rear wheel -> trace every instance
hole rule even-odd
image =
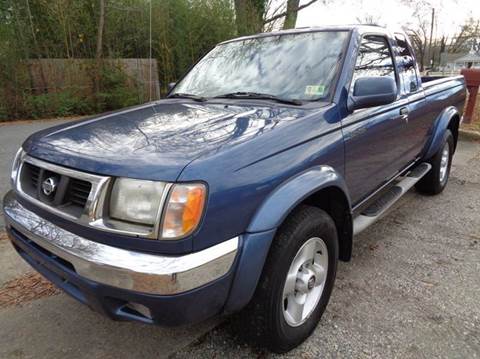
[[[335,224],[329,215],[322,210],[314,207],[302,206],[293,213],[279,229],[273,243],[260,281],[253,300],[246,310],[248,314],[248,330],[253,331],[256,343],[267,347],[274,352],[281,353],[288,351],[300,344],[309,336],[316,327],[328,303],[334,283],[338,258],[338,239]]]
[[[416,187],[420,192],[431,195],[435,195],[441,193],[446,187],[449,177],[454,149],[454,139],[450,130],[446,130],[442,145],[436,154],[428,161],[432,166],[431,170],[416,184]]]

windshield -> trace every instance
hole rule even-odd
[[[321,31],[316,32],[270,36],[231,42],[219,45],[209,53],[180,81],[171,94],[190,94],[205,97],[212,97],[235,93],[253,93],[266,94],[285,99],[312,100],[329,98],[332,91],[348,32],[344,31]]]

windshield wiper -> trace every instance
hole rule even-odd
[[[203,102],[207,101],[207,98],[200,96],[192,94],[184,93],[175,93],[168,96],[166,97],[169,98],[186,98],[191,99],[198,102]]]
[[[281,103],[296,105],[298,106],[303,104],[300,100],[292,99],[287,99],[268,94],[253,92],[236,92],[230,93],[215,96],[215,98],[242,98],[263,99],[272,100]]]

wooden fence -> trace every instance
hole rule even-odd
[[[34,93],[56,92],[73,88],[77,91],[81,92],[86,96],[94,95],[95,89],[95,82],[96,61],[93,59],[41,59],[37,60],[29,60],[24,65],[28,68],[29,86],[24,90],[30,90]],[[152,100],[160,99],[160,89],[158,75],[157,63],[156,59],[103,59],[102,62],[107,65],[120,69],[125,74],[127,82],[129,85],[138,89],[140,98],[145,102]]]

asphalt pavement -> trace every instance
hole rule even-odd
[[[41,120],[13,122],[8,122],[0,123],[0,206],[2,202],[4,194],[10,189],[10,177],[11,167],[14,155],[28,136],[36,132],[49,127],[70,121],[75,119],[64,119],[62,120]],[[3,215],[2,211],[0,211],[0,226],[4,225]]]

